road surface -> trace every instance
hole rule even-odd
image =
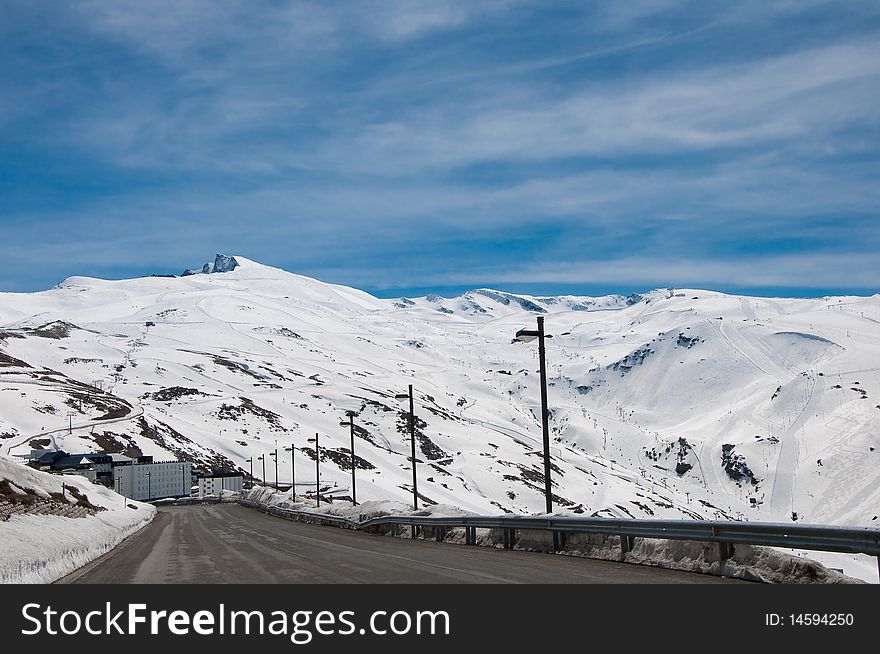
[[[606,561],[385,537],[332,527],[318,526],[276,518],[235,504],[160,507],[155,521],[107,554],[63,579],[59,583],[738,583],[731,580],[704,575]]]

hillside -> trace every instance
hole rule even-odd
[[[253,456],[255,476],[263,476],[257,456],[266,455],[268,480],[276,478],[269,452],[295,444],[298,492],[314,487],[314,433],[320,431],[323,479],[343,492],[349,485],[347,411],[356,411],[358,498],[408,500],[412,493],[405,403],[393,398],[414,384],[418,422],[419,489],[425,502],[451,504],[473,511],[530,513],[543,511],[537,346],[511,341],[517,328],[534,327],[536,314],[546,316],[552,436],[553,488],[559,510],[605,516],[738,518],[879,526],[880,506],[880,296],[809,299],[748,298],[697,290],[665,289],[627,297],[532,297],[479,288],[454,299],[435,296],[387,300],[265,266],[239,256],[185,276],[112,281],[73,277],[48,292],[0,295],[0,454],[20,454],[49,443],[70,451],[105,449],[250,469],[244,460]],[[280,449],[280,482],[290,481],[290,455]]]

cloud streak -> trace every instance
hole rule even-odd
[[[869,4],[854,3],[846,12],[835,3],[584,3],[456,0],[330,3],[217,1],[121,2],[82,2],[60,7],[48,18],[26,3],[12,3],[0,43],[0,165],[13,173],[0,184],[6,259],[21,263],[7,283],[16,288],[36,288],[80,271],[113,276],[175,270],[223,249],[337,282],[378,288],[480,283],[607,284],[677,284],[871,289],[880,284],[872,253],[878,251],[880,56],[880,14]]]

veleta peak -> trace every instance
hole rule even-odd
[[[205,263],[200,271],[196,271],[191,269],[186,269],[180,276],[188,276],[198,274],[223,273],[232,271],[240,265],[238,261],[233,256],[229,256],[222,254],[216,254],[213,264],[209,262]]]

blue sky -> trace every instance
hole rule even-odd
[[[365,0],[330,2],[170,0],[59,3],[4,0],[0,32],[0,290],[38,290],[73,274],[115,278],[180,271],[212,259],[215,252],[235,253],[285,269],[387,295],[487,286],[538,293],[597,293],[678,286],[764,294],[799,295],[880,291],[880,4],[807,0],[554,2],[549,0]]]

